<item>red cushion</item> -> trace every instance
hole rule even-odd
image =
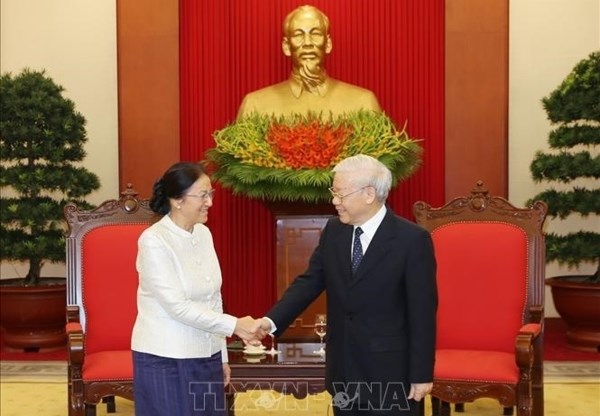
[[[133,380],[133,370],[132,353],[129,349],[123,351],[107,351],[96,353],[86,355],[82,371],[82,377],[84,381],[117,380]]]
[[[523,322],[527,292],[527,237],[523,230],[513,225],[499,222],[461,222],[446,225],[435,229],[432,234],[435,248],[437,264],[437,280],[439,296],[437,348],[444,349],[460,349],[502,351],[513,354],[515,338]]]
[[[518,368],[515,363],[515,357],[514,353],[510,353],[494,351],[481,351],[438,349],[436,352],[436,358],[434,372],[434,379],[439,380],[498,382],[516,384],[518,380]]]
[[[143,230],[147,228],[149,224],[113,224],[94,229],[85,235],[82,244],[82,272],[84,276],[82,286],[83,305],[86,319],[85,350],[87,354],[110,350],[129,350],[131,343],[131,333],[137,313],[136,298],[138,279],[136,268],[137,241]]]

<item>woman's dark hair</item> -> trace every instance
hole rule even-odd
[[[169,199],[176,199],[181,198],[190,187],[203,175],[208,175],[207,171],[203,163],[186,162],[178,162],[173,165],[154,183],[152,196],[150,200],[150,207],[155,212],[164,215],[170,211],[170,206]]]

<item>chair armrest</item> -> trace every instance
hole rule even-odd
[[[519,335],[524,335],[531,336],[535,339],[536,338],[541,334],[542,328],[541,324],[535,323],[529,323],[522,326],[519,331]]]
[[[65,327],[67,335],[67,339],[68,359],[70,365],[81,366],[83,363],[84,356],[83,352],[84,342],[84,335],[82,327],[79,322],[68,322]]]
[[[535,323],[529,323],[521,327],[515,341],[515,357],[517,366],[521,369],[530,369],[533,365],[535,356],[534,352],[535,344],[535,340],[542,334],[542,325]]]
[[[66,308],[66,321],[67,323],[74,322],[80,322],[79,306],[75,305],[68,305]]]

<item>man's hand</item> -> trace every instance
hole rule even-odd
[[[410,391],[407,399],[412,399],[418,402],[422,400],[425,396],[431,392],[434,383],[411,383]]]
[[[267,334],[266,330],[262,329],[263,321],[262,319],[255,319],[250,316],[247,316],[242,318],[238,318],[236,324],[234,331],[234,334],[238,335],[245,343],[256,342],[260,343],[260,340],[264,338]]]

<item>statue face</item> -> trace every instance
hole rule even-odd
[[[325,56],[331,51],[331,40],[319,15],[314,12],[309,10],[300,12],[293,16],[288,26],[283,42],[283,48],[284,54],[291,57],[295,68],[305,67],[311,69],[311,72],[322,67],[325,60]]]

